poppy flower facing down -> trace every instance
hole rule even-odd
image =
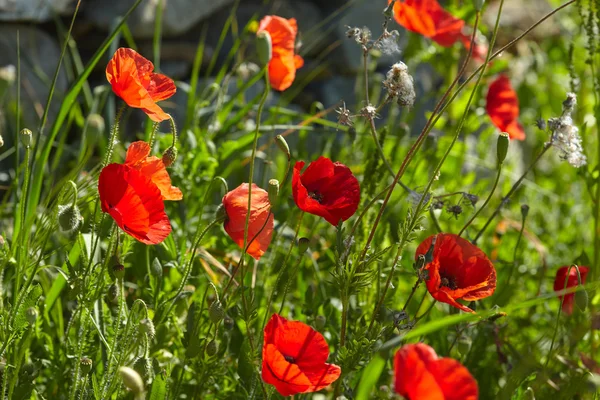
[[[456,18],[441,7],[437,0],[406,0],[402,1],[398,0],[394,5],[394,15],[396,22],[408,30],[420,34],[431,39],[442,46],[449,47],[458,41],[463,39],[462,30],[465,24],[463,20]]]
[[[260,22],[258,32],[263,31],[268,32],[271,38],[272,48],[272,57],[268,66],[269,78],[271,85],[275,90],[282,91],[290,87],[294,80],[296,75],[296,70],[302,67],[304,63],[303,57],[295,54],[295,44],[298,28],[295,18],[287,19],[277,16],[265,16]]]
[[[358,181],[349,168],[338,162],[333,162],[325,157],[319,157],[316,161],[312,162],[305,171],[301,172],[306,162],[300,161],[296,162],[293,173],[292,187],[294,200],[300,209],[309,213],[323,217],[332,225],[337,226],[340,220],[345,221],[355,213],[360,201],[360,189]]]
[[[125,101],[129,107],[142,109],[153,121],[158,122],[169,119],[169,117],[156,102],[169,98],[177,91],[173,80],[162,74],[153,73],[154,67],[151,62],[132,49],[128,48],[119,48],[109,62],[106,69],[106,76],[115,94]]]
[[[554,283],[554,291],[558,292],[565,289],[565,282],[566,284],[566,288],[574,287],[578,285],[577,271],[574,267],[570,268],[570,272],[568,274],[569,266],[563,266],[557,270],[557,271]],[[575,298],[575,293],[570,293],[563,296],[558,296],[562,303],[562,311],[569,315],[572,314]],[[582,284],[584,284],[586,280],[589,268],[584,266],[579,266]]]
[[[139,241],[146,244],[159,244],[171,233],[171,226],[168,218],[164,210],[164,200],[180,200],[183,196],[179,189],[171,185],[171,180],[161,159],[154,157],[148,157],[150,152],[150,145],[142,141],[136,141],[129,146],[124,164],[113,163],[103,168],[100,174],[98,187],[102,211],[110,214],[120,228]]]
[[[253,183],[252,186],[250,215],[247,240],[251,241],[247,247],[247,253],[257,260],[266,252],[271,241],[274,223],[274,218],[270,211],[271,205],[268,197],[268,193]],[[249,186],[246,182],[235,189],[229,192],[223,197],[222,201],[226,215],[224,224],[224,228],[227,233],[241,249],[244,245],[244,236],[246,219],[248,207],[248,200]]]
[[[511,140],[524,140],[525,136],[524,127],[518,122],[519,112],[519,103],[517,95],[511,84],[509,79],[505,75],[501,75],[491,83],[488,90],[486,108],[487,112],[495,126],[503,132],[508,133]]]
[[[434,349],[423,343],[405,345],[397,351],[394,360],[395,384],[395,391],[407,399],[414,400],[478,400],[478,386],[476,381],[467,369],[459,361],[449,358],[438,358]]]
[[[262,377],[263,381],[274,386],[282,396],[289,396],[299,393],[315,392],[324,389],[339,378],[341,371],[339,366],[326,363],[329,353],[329,347],[323,336],[306,324],[296,321],[289,321],[275,313],[264,328],[264,341],[262,353]]]
[[[474,313],[471,309],[457,302],[460,298],[467,301],[473,301],[488,297],[496,290],[496,272],[493,265],[484,252],[474,245],[457,235],[440,233],[427,238],[418,246],[415,256],[416,261],[420,255],[428,253],[434,237],[436,238],[431,261],[422,268],[427,271],[426,286],[432,297],[441,302],[449,304],[464,311]]]

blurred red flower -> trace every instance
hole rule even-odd
[[[106,76],[115,94],[125,101],[130,107],[142,109],[153,121],[158,122],[169,119],[169,117],[156,102],[169,98],[177,91],[173,80],[162,74],[153,73],[154,67],[151,62],[132,49],[128,48],[119,48],[109,62],[106,69]]]
[[[407,399],[416,400],[478,400],[478,386],[476,381],[467,369],[459,361],[449,358],[438,358],[434,349],[423,343],[405,345],[397,351],[394,359],[395,381],[395,391]]]
[[[486,109],[494,125],[500,130],[509,134],[510,139],[517,140],[525,140],[525,135],[524,129],[518,121],[519,113],[519,101],[516,92],[512,87],[509,79],[505,75],[501,75],[490,84],[488,91]]]
[[[345,221],[355,213],[360,201],[360,189],[358,181],[349,168],[338,162],[333,163],[330,159],[321,156],[315,161],[311,163],[303,173],[301,171],[305,164],[302,160],[295,163],[293,174],[292,187],[294,200],[300,209],[309,213],[323,217],[332,225],[337,226],[340,220]]]
[[[558,292],[565,289],[565,282],[566,284],[566,288],[574,287],[578,285],[577,273],[575,267],[572,267],[568,274],[569,266],[563,266],[558,269],[556,275],[554,283],[554,291]],[[570,293],[563,296],[559,296],[559,299],[562,300],[562,311],[569,315],[572,314],[575,298],[575,293]],[[584,284],[586,280],[589,268],[584,266],[579,266],[582,284]]]
[[[429,250],[435,236],[436,240],[431,258],[424,268],[428,275],[426,282],[427,288],[434,299],[451,305],[464,311],[474,313],[471,309],[457,302],[460,298],[467,301],[473,301],[488,297],[493,294],[496,287],[496,272],[493,265],[484,252],[474,245],[457,235],[440,233],[427,238],[418,246],[415,256],[416,261],[420,255],[425,255]]]
[[[396,21],[406,29],[420,34],[433,40],[442,46],[449,47],[459,40],[463,40],[462,30],[465,24],[463,20],[456,18],[442,8],[437,0],[410,0],[398,1],[394,5],[394,16]]]
[[[264,341],[262,353],[262,377],[263,381],[274,386],[282,396],[289,396],[299,393],[315,392],[325,388],[338,379],[341,373],[340,366],[326,363],[329,353],[329,347],[323,336],[309,326],[299,321],[289,321],[275,313],[264,328]]]
[[[268,67],[270,84],[275,90],[282,91],[290,87],[294,80],[296,75],[296,70],[302,67],[304,63],[303,57],[295,54],[295,43],[298,29],[295,18],[287,19],[277,16],[265,16],[260,22],[258,32],[265,31],[270,34],[272,45],[272,57]]]
[[[270,211],[271,205],[268,197],[268,193],[253,183],[251,194],[251,207],[247,239],[249,243],[247,253],[257,260],[266,252],[271,241],[274,223],[273,222],[274,218]],[[222,201],[226,214],[226,218],[224,224],[224,228],[227,233],[241,249],[244,245],[244,236],[246,219],[248,207],[248,200],[249,186],[246,182],[235,189],[229,192],[223,197]]]

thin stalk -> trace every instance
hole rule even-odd
[[[563,294],[560,305],[557,312],[555,326],[552,339],[551,344],[545,364],[543,369],[547,369],[550,360],[557,334],[560,317],[562,309],[565,299],[566,294]],[[570,275],[570,270],[575,266],[571,265],[567,271],[566,278],[564,284],[563,290],[566,290],[569,279],[568,278]]]
[[[122,324],[121,321],[123,317],[125,307],[124,288],[124,282],[123,278],[118,278],[119,298],[119,304],[118,313],[114,330],[114,337],[111,346],[109,350],[108,363],[103,381],[101,398],[107,398],[108,392],[112,382],[113,370],[115,370],[119,367],[118,362],[114,363],[114,352],[117,347],[117,344],[119,340],[120,328]]]
[[[458,234],[460,237],[464,231],[470,226],[475,219],[488,204],[490,201],[496,189],[499,182],[502,170],[502,164],[498,165],[496,177],[491,190],[483,205],[475,212],[469,220],[463,227]]]
[[[15,275],[15,286],[13,292],[16,300],[21,284],[21,278],[27,265],[27,248],[24,243],[26,235],[25,231],[26,231],[24,222],[25,220],[27,197],[26,199],[26,194],[30,179],[30,170],[31,146],[27,145],[25,149],[25,170],[21,196],[20,207],[19,211],[21,220],[22,220],[19,238],[19,261],[17,264],[17,269]]]

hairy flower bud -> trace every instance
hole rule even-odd
[[[177,148],[173,146],[169,146],[164,152],[162,156],[162,160],[166,168],[170,166],[174,163],[177,158],[178,152]]]
[[[213,339],[207,344],[206,349],[206,354],[210,357],[214,356],[217,352],[218,350],[218,346],[217,342]]]
[[[4,140],[2,136],[0,134],[0,148],[4,146]]]
[[[269,32],[264,30],[257,32],[257,37],[256,44],[258,56],[260,62],[262,66],[266,66],[270,61],[272,57],[272,41]]]
[[[208,312],[209,310],[209,317],[211,321],[215,324],[219,323],[225,316],[225,311],[223,306],[220,300],[216,299],[210,306]]]
[[[32,131],[26,128],[25,128],[20,131],[20,138],[21,142],[26,148],[30,146],[32,142]]]
[[[83,218],[76,204],[69,204],[67,205],[60,205],[58,209],[58,223],[61,231],[66,233],[67,232],[75,231],[79,228]]]
[[[153,338],[155,335],[155,328],[153,323],[151,319],[145,318],[140,321],[139,326],[140,332],[147,334],[149,338]]]
[[[163,267],[160,261],[157,257],[155,257],[152,262],[150,266],[150,274],[156,277],[161,277],[163,273]]]
[[[299,254],[302,254],[308,250],[310,240],[307,238],[303,237],[298,239],[298,248]]]
[[[125,269],[123,264],[118,263],[118,264],[113,265],[113,267],[112,267],[114,275],[116,279],[123,279],[125,274],[124,269]]]
[[[144,384],[142,379],[138,373],[134,369],[127,367],[120,367],[119,370],[121,376],[123,380],[124,385],[128,388],[137,396],[144,394]]]
[[[578,291],[576,292],[575,293],[575,302],[577,306],[581,311],[585,311],[587,308],[589,300],[587,290],[581,286],[580,286]]]
[[[504,132],[501,132],[498,137],[497,142],[497,160],[498,166],[503,164],[504,161],[507,155],[509,143],[510,139],[508,134]]]

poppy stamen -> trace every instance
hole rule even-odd
[[[322,203],[323,199],[323,195],[316,191],[313,191],[308,193],[309,197],[310,197],[320,203]]]
[[[447,287],[452,290],[456,290],[458,288],[455,278],[451,277],[441,276],[441,280],[440,287]]]
[[[284,358],[290,363],[294,364],[296,363],[296,359],[294,357],[286,355],[284,355]]]

